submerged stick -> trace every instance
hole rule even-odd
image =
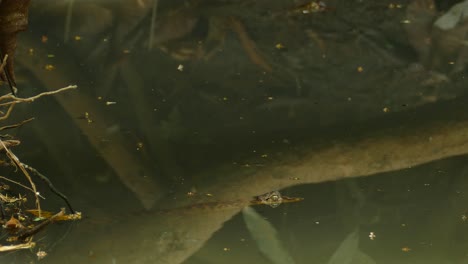
[[[46,183],[51,191],[62,199],[66,203],[72,214],[75,214],[75,210],[72,207],[67,197],[57,189],[56,188],[52,183],[46,176],[42,174],[34,168],[26,164],[22,163],[21,163],[26,169],[30,171],[34,174],[38,176],[42,180]]]
[[[148,50],[151,50],[153,46],[154,38],[154,34],[156,26],[157,11],[158,1],[159,0],[153,0],[152,12],[151,19],[150,30],[149,35]]]
[[[20,241],[24,241],[28,238],[38,233],[39,232],[51,223],[57,218],[63,216],[65,213],[65,209],[62,208],[60,212],[54,215],[37,225],[32,228],[25,231],[19,235],[18,235],[17,239]]]
[[[73,12],[74,0],[68,0],[67,10],[65,24],[64,37],[64,41],[65,43],[68,42],[69,38]]]

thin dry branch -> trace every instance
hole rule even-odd
[[[7,112],[2,116],[0,117],[0,121],[7,119],[10,115],[16,103],[14,101],[13,103],[9,105]]]
[[[24,120],[18,123],[14,124],[1,127],[0,126],[0,131],[8,129],[16,128],[34,120],[34,118],[30,118],[25,120]]]
[[[25,243],[13,245],[9,245],[5,246],[0,245],[0,252],[7,252],[14,251],[22,249],[30,249],[34,247],[35,247],[36,244],[30,240],[30,241]]]
[[[10,159],[22,172],[25,176],[29,182],[34,193],[36,204],[39,214],[40,216],[41,209],[40,205],[39,196],[40,195],[36,188],[36,186],[28,172],[24,167],[15,154],[8,149],[8,148],[0,138],[0,144],[5,150],[7,155]]]
[[[0,66],[0,73],[3,72],[4,69],[7,63],[8,55],[7,53],[4,57],[4,58]]]
[[[0,97],[0,101],[9,99],[13,101],[0,104],[0,106],[5,106],[15,104],[15,103],[32,102],[41,97],[49,95],[53,95],[67,90],[76,89],[78,85],[70,85],[66,87],[65,87],[52,91],[44,92],[32,97],[24,98],[22,98],[16,97],[10,94],[5,95]]]
[[[34,193],[34,190],[29,187],[26,186],[20,183],[3,176],[0,176],[0,179],[2,179],[6,181],[10,182],[17,185],[30,191],[33,193]],[[46,198],[39,194],[38,194],[40,198],[44,199]],[[0,200],[1,198],[1,193],[0,195]]]

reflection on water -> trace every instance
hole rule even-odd
[[[38,250],[47,252],[44,263],[461,263],[467,262],[465,234],[467,226],[465,168],[468,137],[466,91],[466,1],[411,0],[398,2],[334,1],[169,0],[70,1],[32,1],[28,31],[19,35],[15,64],[16,79],[21,97],[77,83],[80,91],[36,102],[19,109],[19,115],[37,118],[33,124],[15,133],[24,143],[16,152],[20,158],[49,176],[83,214],[83,220],[70,226],[54,225],[38,236],[36,249],[0,256],[2,263],[36,263]],[[285,203],[274,208],[251,203],[254,197],[277,190],[285,197],[304,197],[300,203]],[[60,201],[47,199],[47,206],[60,208]]]

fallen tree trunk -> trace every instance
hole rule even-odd
[[[197,206],[191,207],[186,205],[193,204],[196,199],[189,197],[181,190],[175,195],[162,200],[159,204],[171,208],[183,207],[173,213],[152,212],[139,217],[133,217],[127,221],[113,226],[113,235],[103,234],[112,245],[107,244],[93,236],[93,240],[98,243],[89,242],[93,252],[103,252],[96,255],[100,261],[108,261],[109,255],[104,253],[111,247],[112,257],[120,263],[181,263],[195,252],[229,219],[247,205],[252,196],[294,185],[316,183],[354,177],[367,176],[379,173],[409,168],[425,163],[468,153],[468,109],[466,105],[467,98],[421,107],[414,111],[393,115],[378,122],[369,122],[359,127],[345,129],[347,135],[323,138],[293,147],[289,147],[270,152],[269,156],[276,157],[264,166],[247,168],[230,164],[207,170],[205,174],[212,175],[213,180],[198,188],[198,192],[202,194],[209,193],[213,195],[203,200],[227,201],[238,200],[246,201],[234,207],[210,208]]]

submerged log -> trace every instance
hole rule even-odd
[[[280,189],[296,185],[325,182],[354,177],[368,176],[380,173],[409,168],[426,163],[468,153],[468,107],[466,103],[467,97],[447,102],[428,105],[413,111],[391,115],[380,120],[374,120],[346,130],[346,135],[335,133],[335,136],[300,142],[294,147],[284,145],[268,153],[274,159],[260,167],[253,166],[249,168],[229,164],[205,170],[204,174],[211,175],[211,180],[198,188],[200,194],[211,194],[214,201],[250,200],[252,196],[276,189]],[[179,209],[177,214],[170,214],[157,211],[138,217],[132,217],[125,221],[110,227],[106,225],[102,234],[103,239],[96,239],[97,234],[93,234],[88,248],[92,248],[99,261],[109,261],[109,251],[117,262],[132,263],[181,263],[202,247],[208,239],[247,204],[239,203],[232,207],[217,207],[187,206],[198,200],[188,196],[182,191],[160,201],[160,207],[168,208],[186,208],[185,212]],[[77,256],[86,252],[77,252]],[[107,240],[110,245],[102,242]]]

